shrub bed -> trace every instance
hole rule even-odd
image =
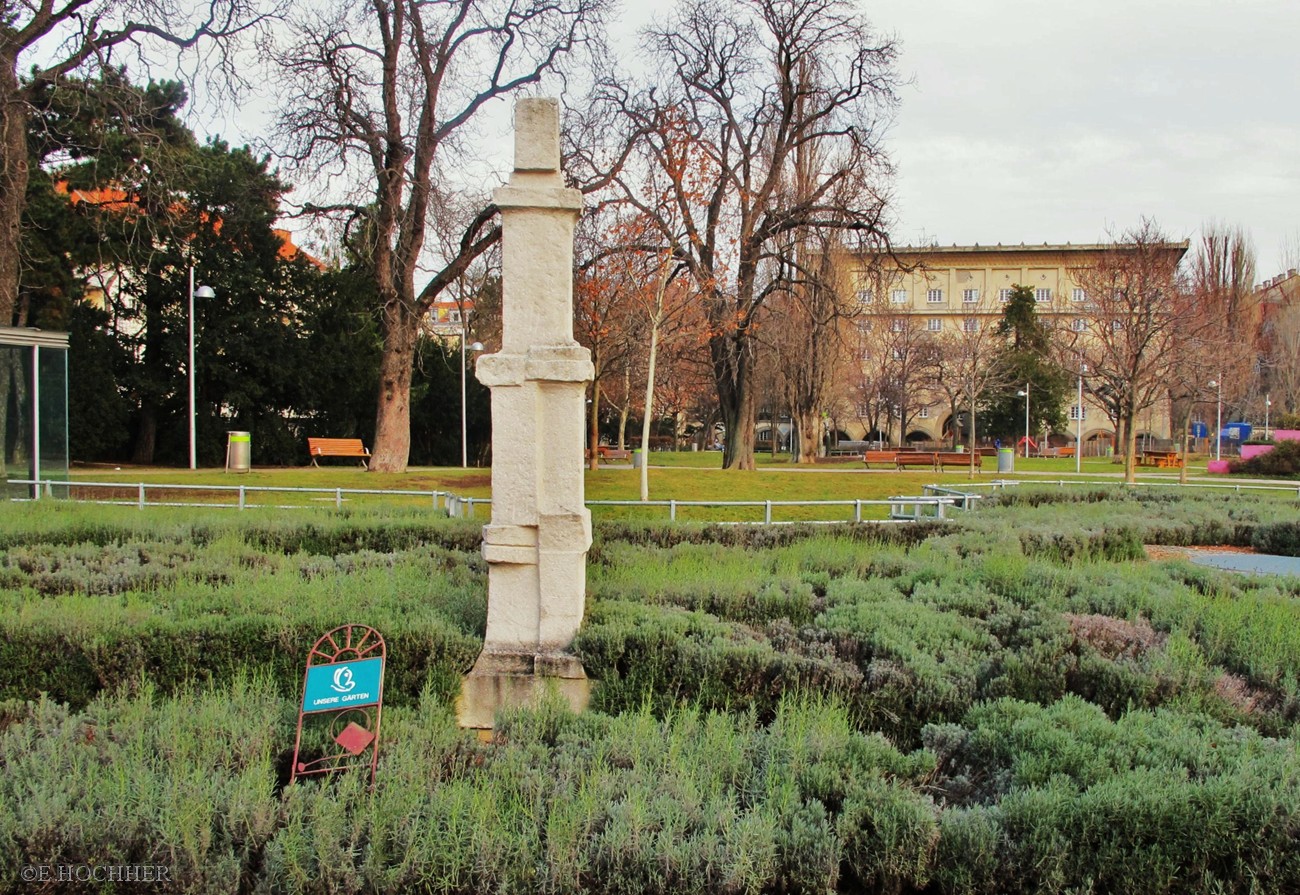
[[[81,713],[48,701],[5,707],[0,735],[0,890],[21,891],[22,866],[127,862],[165,865],[174,883],[151,891],[336,893],[907,892],[959,895],[1102,892],[1294,892],[1300,885],[1300,859],[1292,845],[1300,825],[1300,763],[1293,742],[1279,741],[1178,710],[1132,711],[1117,722],[1076,697],[1045,707],[1004,698],[975,708],[959,721],[925,728],[925,748],[902,751],[879,735],[857,731],[849,710],[818,697],[784,698],[767,724],[751,713],[714,713],[686,707],[656,718],[650,711],[575,716],[554,705],[507,716],[487,744],[459,730],[440,699],[386,712],[379,769],[373,793],[360,773],[278,789],[277,760],[292,741],[294,709],[271,682],[238,676],[229,683],[164,697],[147,687],[134,694],[100,695]]]
[[[176,868],[176,891],[425,892],[1291,892],[1300,889],[1293,843],[1300,830],[1296,749],[1300,717],[1300,581],[1232,576],[1182,562],[1146,562],[1142,542],[1216,543],[1216,537],[1283,546],[1295,537],[1293,501],[1091,489],[1062,495],[1010,492],[951,524],[910,527],[600,525],[589,561],[587,618],[574,646],[598,684],[593,712],[576,718],[554,707],[509,717],[488,745],[455,731],[447,703],[482,642],[485,580],[475,526],[408,511],[246,517],[60,506],[0,507],[0,690],[0,890],[14,890],[22,864],[156,862]],[[280,790],[304,649],[323,630],[353,620],[376,625],[390,646],[381,784],[372,795],[352,776]]]

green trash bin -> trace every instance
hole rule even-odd
[[[249,472],[251,468],[251,433],[246,431],[229,431],[226,458],[226,471]]]
[[[1000,447],[997,453],[997,471],[999,474],[1004,473],[1010,473],[1014,472],[1015,449],[1010,447]]]
[[[639,469],[643,464],[643,453],[641,449],[634,449],[632,452],[632,465],[633,469]]]

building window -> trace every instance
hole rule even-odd
[[[1086,330],[1086,321],[1082,318],[1075,318],[1072,320],[1071,327],[1072,331],[1077,332],[1082,332]]]
[[[1123,329],[1123,325],[1121,321],[1117,319],[1113,319],[1110,324],[1110,328],[1112,332],[1118,332]]]
[[[931,332],[939,332],[942,328],[942,322],[941,318],[929,318],[927,322],[927,330]]]
[[[863,317],[858,322],[858,327],[861,332],[866,333],[872,332],[874,328],[874,321],[868,317]]]
[[[899,348],[894,348],[891,354],[893,361],[903,361],[905,358],[905,353],[903,349]]]
[[[904,331],[905,325],[903,320],[896,318],[890,321],[890,328],[891,332],[900,333]]]
[[[943,289],[929,289],[927,292],[927,302],[932,304],[943,303]]]
[[[1071,405],[1070,410],[1070,420],[1075,421],[1086,420],[1086,409],[1082,413],[1079,405]]]
[[[1077,287],[1072,290],[1071,296],[1072,302],[1086,302],[1087,298],[1087,294],[1085,289]]]
[[[974,333],[979,331],[979,321],[975,318],[964,318],[962,327],[964,332],[969,333]]]
[[[890,294],[890,301],[894,304],[904,304],[908,303],[908,294],[906,289],[893,289]]]
[[[1047,302],[1051,301],[1052,295],[1052,290],[1049,288],[1035,288],[1035,300],[1038,302]]]
[[[998,292],[998,297],[1000,302],[1004,303],[1008,302],[1011,298],[1013,290],[1009,288],[1001,288]]]
[[[857,300],[860,305],[867,305],[871,303],[871,291],[863,289],[857,292]]]
[[[978,303],[980,296],[980,290],[976,288],[963,290],[963,303],[969,304]]]
[[[918,411],[917,418],[924,419],[928,419],[930,414],[928,407],[921,407]]]

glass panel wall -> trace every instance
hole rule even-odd
[[[34,480],[66,481],[68,472],[68,393],[67,334],[0,327],[0,472],[4,480],[4,496],[10,499],[40,497],[46,492],[30,483]]]
[[[3,397],[4,408],[0,413],[0,432],[3,436],[3,453],[0,458],[6,481],[6,498],[30,496],[32,492],[30,487],[10,485],[14,479],[31,479],[33,472],[33,430],[31,409],[32,347],[7,345],[0,345],[0,393]]]
[[[36,346],[37,384],[39,388],[39,402],[36,406],[36,422],[39,452],[39,479],[47,481],[67,481],[69,469],[68,422],[68,350],[44,346]],[[54,486],[54,496],[65,496],[66,487]]]

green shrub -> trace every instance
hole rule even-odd
[[[1259,526],[1253,531],[1250,545],[1260,552],[1270,554],[1292,556],[1300,556],[1300,522],[1292,521],[1267,524]]]
[[[1228,468],[1230,473],[1254,476],[1275,476],[1292,478],[1300,476],[1300,441],[1289,440],[1279,442],[1269,451],[1247,460],[1231,460]]]

